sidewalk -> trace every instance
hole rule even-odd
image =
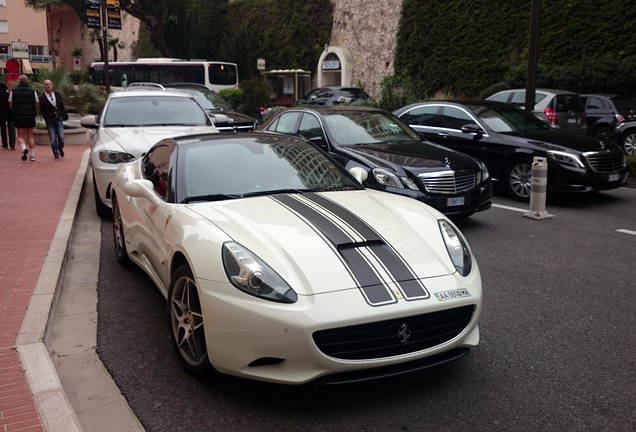
[[[58,161],[54,160],[50,147],[36,146],[36,161],[21,162],[19,145],[15,151],[0,149],[0,171],[4,186],[0,192],[0,252],[2,256],[0,263],[0,431],[11,431],[15,430],[36,431],[53,430],[45,427],[46,423],[62,422],[67,431],[73,431],[74,413],[68,410],[64,394],[53,370],[43,383],[30,383],[27,377],[28,369],[52,367],[43,343],[43,337],[52,299],[61,269],[88,160],[88,146],[66,146],[66,155]],[[31,322],[23,324],[28,309],[35,314]],[[40,415],[44,411],[50,412],[49,418]],[[31,364],[25,364],[23,356],[31,360]]]

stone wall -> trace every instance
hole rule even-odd
[[[394,58],[397,36],[403,0],[383,0],[379,1],[363,0],[332,0],[334,7],[334,18],[330,45],[349,49],[352,53],[354,58],[352,86],[357,86],[358,82],[363,82],[368,93],[377,98],[380,94],[380,83],[383,77],[394,74]]]

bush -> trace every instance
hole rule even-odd
[[[241,105],[242,101],[242,90],[237,88],[233,88],[229,89],[223,89],[219,91],[219,95],[226,101],[235,109]]]
[[[239,110],[245,114],[257,118],[260,114],[260,108],[268,106],[271,102],[270,95],[272,94],[273,90],[269,84],[264,80],[258,77],[254,77],[243,81],[239,84],[242,91],[242,103]]]
[[[627,163],[629,167],[630,171],[630,177],[635,178],[636,178],[636,153],[635,155],[631,155],[627,156]]]

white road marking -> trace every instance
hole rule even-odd
[[[492,204],[492,207],[495,207],[503,209],[517,211],[521,212],[525,212],[528,210],[526,209],[521,209],[513,207],[496,204]]]
[[[636,231],[627,230],[625,229],[618,229],[617,232],[626,234],[635,235],[636,235]]]

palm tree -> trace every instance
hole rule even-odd
[[[51,26],[49,22],[49,18],[51,10],[51,7],[58,7],[63,4],[63,0],[24,0],[25,6],[33,8],[35,10],[45,10],[46,14],[46,18],[48,38],[48,43],[51,51],[50,53],[53,57],[55,59],[56,50],[54,44],[54,38]]]
[[[91,43],[93,43],[97,42],[99,47],[101,61],[105,61],[104,48],[102,38],[102,33],[101,29],[92,29],[89,33],[89,39]]]
[[[117,63],[118,57],[118,53],[117,48],[121,49],[125,48],[125,43],[119,41],[119,38],[109,38],[108,44],[109,48],[113,48],[113,61]]]

